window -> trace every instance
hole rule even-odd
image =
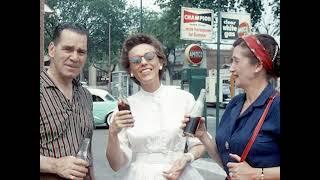
[[[103,99],[98,96],[94,95],[92,95],[93,102],[100,102],[105,101]]]
[[[115,101],[115,100],[112,96],[111,97],[108,93],[105,98],[110,101]]]

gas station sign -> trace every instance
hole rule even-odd
[[[234,41],[238,38],[247,35],[251,34],[251,21],[250,14],[248,13],[241,13],[225,12],[221,12],[221,32],[220,37],[222,45],[223,44],[233,44]]]
[[[209,9],[192,8],[186,7],[181,7],[181,12],[180,33],[180,39],[189,40],[193,40],[198,41],[207,40],[211,41],[212,40],[214,36],[213,29],[213,11]]]
[[[190,44],[185,50],[185,57],[192,66],[197,66],[201,64],[202,63],[203,55],[203,51],[202,49],[199,45],[195,44]]]

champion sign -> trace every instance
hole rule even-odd
[[[181,11],[180,32],[180,39],[189,40],[201,41],[204,40],[209,40],[209,41],[213,40],[213,11],[209,9],[189,8],[185,7],[181,7]]]
[[[190,12],[185,10],[184,13],[184,23],[197,22],[205,23],[206,24],[211,25],[212,21],[211,13],[198,14]]]

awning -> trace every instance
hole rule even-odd
[[[50,7],[49,9],[49,5],[48,7],[45,3],[44,8],[45,13],[53,13],[54,12]]]

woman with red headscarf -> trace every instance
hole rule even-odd
[[[243,180],[248,179],[268,180],[280,179],[280,98],[279,94],[274,88],[271,83],[271,79],[280,77],[280,48],[274,38],[269,35],[263,34],[251,35],[240,38],[235,41],[233,45],[232,63],[230,70],[235,80],[235,84],[238,88],[242,88],[245,93],[237,95],[229,102],[223,115],[217,130],[215,139],[212,141],[206,130],[203,119],[196,132],[196,135],[205,146],[210,156],[224,168],[228,176],[227,178],[232,180],[239,179]],[[188,120],[187,116],[183,122],[182,129]]]

